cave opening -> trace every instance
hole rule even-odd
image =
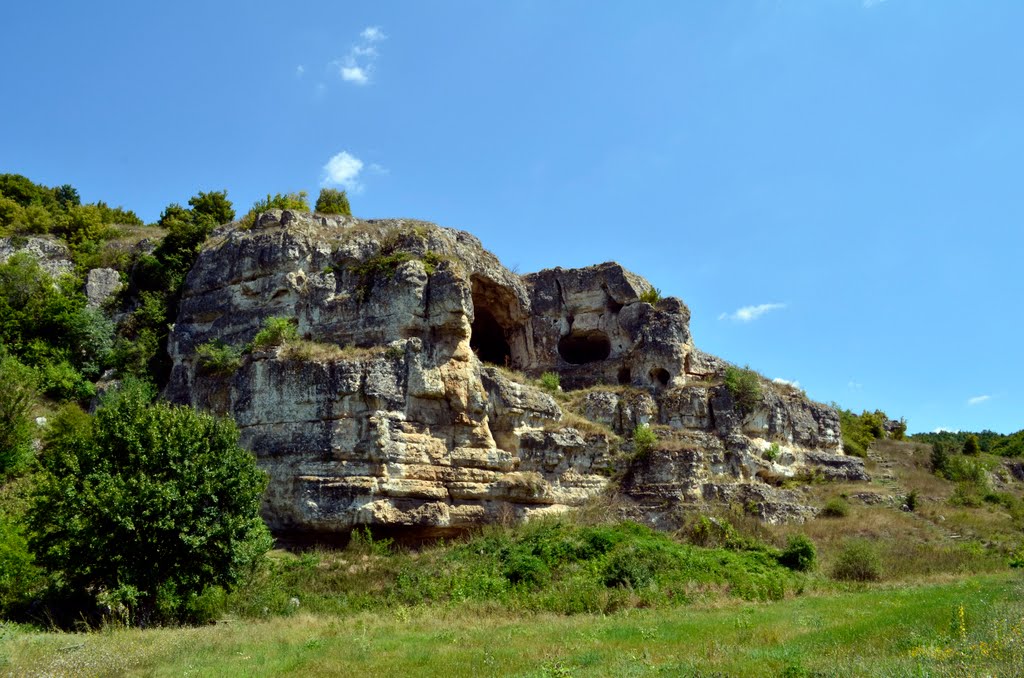
[[[670,373],[665,368],[654,368],[650,373],[651,382],[655,385],[659,385],[663,387],[668,385],[671,377]]]
[[[629,367],[623,367],[618,370],[617,376],[617,380],[620,385],[629,385],[632,380],[631,375],[631,371]]]
[[[568,363],[579,365],[604,360],[611,354],[611,344],[609,338],[604,332],[596,331],[572,332],[559,340],[558,351],[561,357]]]
[[[474,318],[471,328],[470,346],[481,361],[501,366],[511,365],[512,351],[506,336],[506,331],[494,316],[487,308],[476,306],[474,310]]]

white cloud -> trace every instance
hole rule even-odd
[[[354,64],[347,66],[340,66],[340,73],[343,80],[361,85],[367,84],[369,81],[369,77],[366,71],[361,67]]]
[[[980,404],[990,400],[992,396],[988,395],[980,395],[978,396],[972,397],[967,400],[967,404],[971,406]]]
[[[934,428],[933,433],[941,433],[945,432],[952,433],[958,433],[961,431],[958,429],[952,429],[944,427],[939,427],[935,429]]]
[[[384,167],[377,163],[371,163],[368,167],[369,170],[375,174],[386,175],[390,173],[390,170]]]
[[[363,39],[370,42],[375,42],[383,40],[387,37],[383,32],[379,26],[371,26],[364,29],[360,34]]]
[[[352,193],[358,192],[363,188],[358,178],[364,164],[361,160],[346,151],[342,151],[329,159],[324,168],[325,175],[322,184],[327,185],[332,184],[341,186]]]
[[[782,385],[790,386],[794,388],[800,388],[800,381],[792,381],[780,378],[774,378],[771,382]]]
[[[337,68],[340,76],[344,81],[359,85],[368,85],[371,81],[375,62],[379,54],[377,48],[372,44],[385,40],[387,36],[383,32],[378,26],[372,26],[364,29],[360,34],[360,40],[351,46],[345,56],[338,58],[330,64]]]
[[[721,313],[718,320],[724,320],[728,319],[740,322],[750,322],[771,311],[782,309],[786,308],[786,304],[780,303],[769,303],[743,307],[732,313]]]

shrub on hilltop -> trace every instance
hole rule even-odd
[[[314,211],[319,213],[351,216],[352,214],[346,191],[328,188],[322,188],[315,205]]]

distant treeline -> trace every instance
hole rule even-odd
[[[965,431],[957,432],[944,431],[940,432],[915,434],[910,437],[912,441],[932,444],[937,443],[949,449],[962,450],[970,437],[975,436],[980,452],[1009,457],[1017,457],[1024,456],[1024,430],[1008,435],[987,430],[975,433]]]

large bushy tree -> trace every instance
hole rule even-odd
[[[76,408],[65,408],[54,420],[39,460],[41,470],[29,515],[30,545],[38,563],[48,570],[60,591],[120,611],[128,622],[139,624],[186,619],[190,603],[210,587],[230,588],[270,546],[269,533],[258,515],[261,497],[267,476],[257,468],[253,455],[240,447],[234,422],[152,400],[152,393],[140,382],[129,382],[105,401],[93,418]]]
[[[234,220],[235,214],[231,201],[227,199],[227,190],[222,191],[200,192],[188,200],[194,216],[208,216],[217,226]]]

